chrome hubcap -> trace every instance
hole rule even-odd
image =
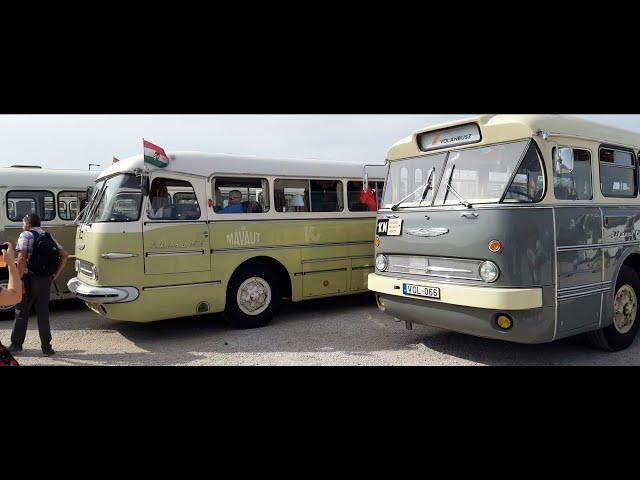
[[[624,334],[630,331],[636,319],[637,307],[637,297],[633,288],[629,285],[623,285],[617,292],[614,301],[614,326],[619,333]]]
[[[237,293],[237,304],[242,312],[248,315],[258,315],[268,308],[271,300],[271,289],[267,281],[259,277],[251,277],[244,281],[240,286]]]

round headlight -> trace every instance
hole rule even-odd
[[[480,277],[486,282],[493,282],[498,279],[499,274],[499,270],[496,264],[490,261],[485,261],[480,264],[479,271]]]
[[[376,258],[376,269],[380,271],[384,271],[387,269],[388,265],[388,260],[386,256],[382,254],[378,254]]]

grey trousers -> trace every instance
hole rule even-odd
[[[49,304],[51,279],[46,277],[39,277],[29,272],[24,278],[24,284],[25,292],[21,302],[15,306],[15,319],[11,339],[11,344],[17,346],[22,346],[26,336],[30,309],[34,305],[37,316],[39,333],[41,342],[41,346],[43,349],[51,347],[51,332],[49,318]]]

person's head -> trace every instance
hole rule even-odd
[[[41,225],[41,221],[38,215],[34,213],[31,213],[26,215],[23,219],[23,231],[27,231],[33,228],[40,227]]]
[[[229,204],[237,204],[241,203],[242,199],[242,194],[243,193],[238,190],[231,190],[229,193]]]

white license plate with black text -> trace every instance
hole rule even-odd
[[[403,293],[406,295],[412,295],[440,299],[440,288],[436,287],[429,287],[418,285],[403,283]]]

